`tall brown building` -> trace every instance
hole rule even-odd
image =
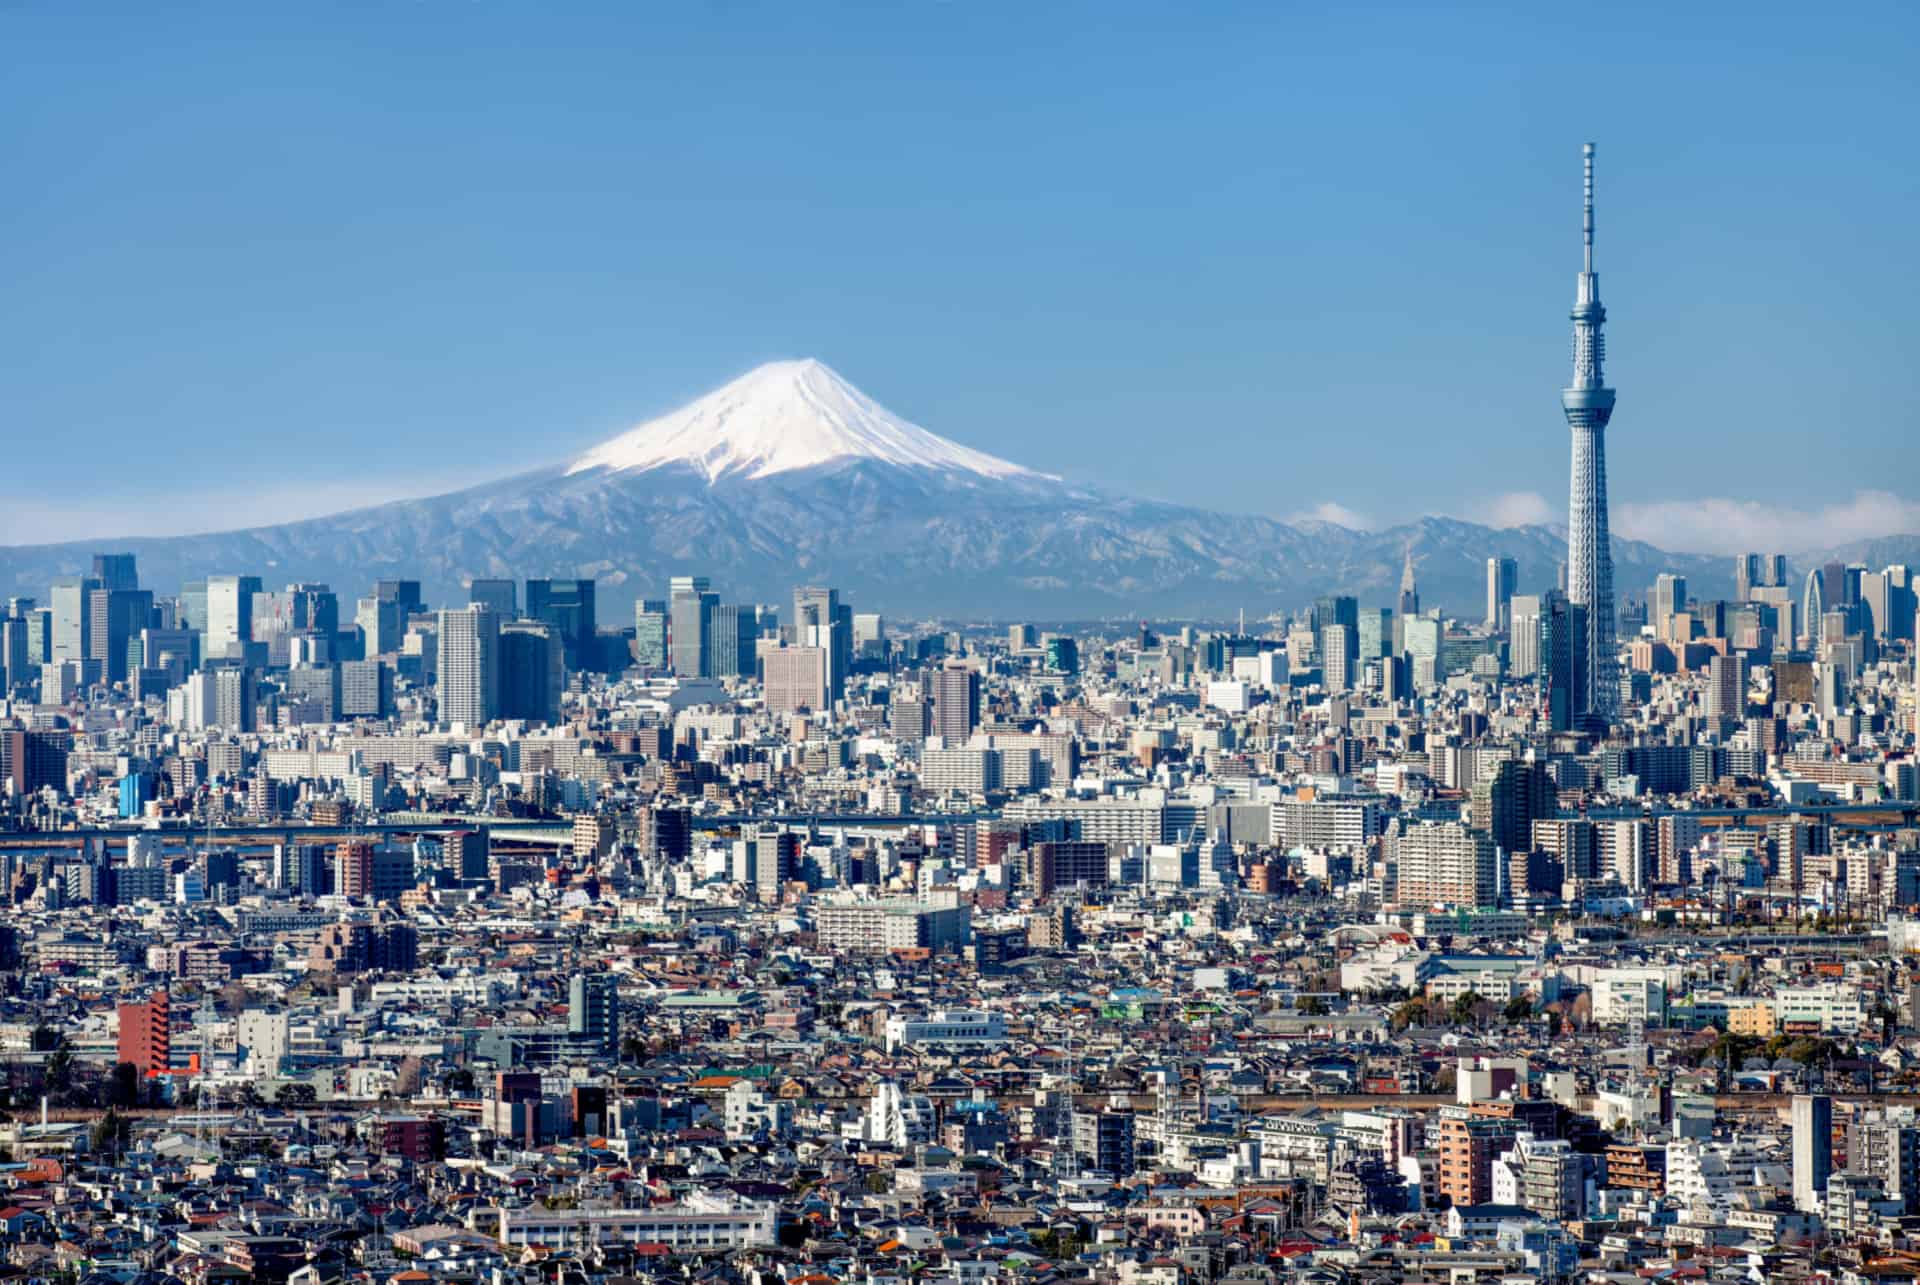
[[[1439,1154],[1439,1192],[1456,1207],[1487,1203],[1491,1198],[1493,1165],[1496,1158],[1510,1148],[1520,1125],[1514,1120],[1481,1115],[1465,1107],[1441,1107],[1434,1123],[1435,1144]]]
[[[373,877],[374,844],[363,841],[346,841],[335,845],[335,889],[340,895],[356,898],[366,898],[372,895]]]
[[[0,731],[0,781],[10,782],[14,792],[23,795],[30,794],[48,786],[64,792],[66,784],[69,738],[65,733],[38,732],[15,729]]]
[[[927,694],[932,699],[931,734],[940,736],[951,746],[963,744],[980,725],[980,681],[978,673],[963,663],[950,661],[931,673],[927,685]]]
[[[1472,786],[1470,809],[1473,828],[1487,834],[1497,847],[1510,854],[1529,850],[1532,845],[1532,825],[1534,821],[1551,817],[1557,808],[1557,787],[1543,764],[1504,759]]]
[[[123,1004],[119,1006],[118,1061],[132,1064],[141,1078],[168,1074],[171,1069],[171,1016],[170,993],[163,989],[155,992],[145,1003]]]

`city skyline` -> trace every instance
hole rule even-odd
[[[590,578],[622,608],[693,565],[748,592],[777,599],[789,585],[827,575],[890,611],[979,617],[1028,612],[1048,620],[1126,616],[1221,619],[1240,611],[1286,609],[1331,591],[1390,606],[1409,571],[1421,578],[1429,605],[1459,610],[1483,598],[1483,561],[1511,563],[1511,593],[1568,586],[1568,529],[1540,526],[1503,530],[1432,517],[1375,534],[1316,524],[1303,527],[1137,501],[990,457],[900,418],[821,362],[772,362],[686,406],[546,468],[452,494],[255,530],[156,541],[112,538],[0,551],[0,594],[40,594],[48,582],[80,574],[101,546],[124,545],[166,585],[239,566],[287,579],[350,584],[375,567],[419,578],[431,595],[450,600],[505,573]],[[1613,543],[1621,601],[1642,600],[1658,575],[1680,575],[1705,592],[1746,591],[1740,559],[1663,550],[1629,541]],[[1818,565],[1920,561],[1920,537],[1765,552],[1770,561],[1790,560],[1799,575]]]
[[[1858,466],[1911,433],[1890,300],[1901,297],[1912,183],[1871,159],[1874,139],[1905,115],[1912,15],[1856,16],[1807,37],[1790,61],[1759,40],[1700,80],[1657,59],[1619,28],[1582,35],[1637,90],[1596,112],[1535,92],[1564,33],[1547,17],[1504,31],[1495,54],[1520,80],[1434,83],[1445,57],[1412,59],[1363,23],[1236,10],[1157,49],[1133,10],[1096,35],[1032,15],[1032,52],[994,47],[993,21],[931,11],[864,31],[749,29],[738,66],[710,61],[717,32],[690,18],[647,25],[596,12],[536,34],[482,10],[451,36],[422,9],[391,21],[392,55],[291,17],[132,26],[154,53],[135,80],[112,76],[118,44],[48,12],[6,16],[15,47],[39,54],[11,89],[57,108],[5,145],[18,172],[68,176],[3,223],[17,284],[7,395],[27,471],[55,471],[66,443],[125,454],[151,433],[226,449],[150,453],[137,475],[100,478],[73,499],[21,498],[0,539],[97,538],[317,512],[474,481],[565,456],[766,358],[820,355],[916,421],[1021,464],[1141,495],[1281,518],[1316,513],[1380,528],[1428,511],[1493,522],[1565,517],[1538,374],[1564,340],[1543,320],[1560,271],[1559,162],[1570,138],[1605,137],[1620,207],[1610,280],[1633,297],[1637,494],[1614,498],[1615,529],[1679,551],[1809,547],[1920,528],[1899,480]],[[1097,105],[1156,63],[1184,106],[1135,134],[1050,90],[1035,58],[1077,39],[1067,83]],[[698,109],[719,148],[695,154],[663,130],[666,94],[699,57],[734,105]],[[451,38],[434,67],[435,102],[481,108],[495,78],[552,89],[524,110],[426,111],[403,63]],[[796,95],[776,48],[841,61],[854,72],[835,90]],[[535,203],[476,176],[481,139],[555,193]],[[1392,403],[1418,392],[1430,423],[1503,446],[1496,455],[1448,450],[1449,434],[1414,435]],[[135,151],[103,129],[143,90],[167,100]],[[1305,126],[1314,93],[1349,102],[1341,70],[1372,96],[1324,136]],[[1810,425],[1837,425],[1853,446],[1777,470]],[[1439,54],[1478,48],[1475,25],[1406,18]],[[260,129],[284,140],[286,162],[222,174],[215,157],[254,156]],[[972,126],[930,119],[931,93],[999,108]],[[636,93],[590,40],[633,54],[659,76]],[[1662,25],[1670,42],[1706,41],[1719,24],[1693,12]],[[1404,305],[1407,285],[1447,302],[1445,327]],[[956,79],[931,51],[951,46],[992,76]],[[1854,147],[1828,147],[1836,112],[1867,130]],[[1804,108],[1756,93],[1790,69]],[[857,111],[866,93],[905,105],[894,124]],[[1521,102],[1557,104],[1519,129],[1508,114]],[[1345,443],[1380,443],[1361,480]],[[1119,166],[1126,138],[1146,143],[1146,165]],[[1747,18],[1749,35],[1785,35],[1765,13]],[[1201,141],[1187,162],[1172,161],[1174,139]],[[769,215],[789,236],[754,244]],[[855,172],[864,145],[889,163]],[[911,122],[932,146],[902,151]]]
[[[1920,542],[1903,316],[1919,187],[1904,167],[1920,12],[1363,7],[927,4],[409,4],[83,8],[31,0],[0,11],[0,153],[17,197],[0,209],[0,398],[12,480],[0,521],[0,1258],[23,1285],[464,1285],[1397,1285],[1401,1281],[1853,1285],[1920,1277]],[[1569,309],[1575,151],[1582,157],[1581,252]]]
[[[1391,605],[1411,567],[1431,605],[1459,609],[1482,598],[1484,560],[1510,561],[1514,593],[1567,584],[1568,534],[1550,527],[1501,530],[1431,518],[1373,535],[1319,525],[1306,528],[1143,502],[1049,476],[975,451],[898,417],[821,362],[770,363],[672,413],[542,470],[448,495],[256,530],[170,540],[106,540],[0,551],[0,592],[38,595],[48,582],[81,573],[100,546],[125,545],[164,586],[237,566],[295,580],[351,584],[376,567],[418,578],[431,596],[451,601],[505,573],[592,578],[608,600],[623,607],[694,566],[749,593],[777,599],[789,585],[827,575],[888,610],[966,617],[1027,613],[1046,619],[1097,619],[1117,615],[1219,619],[1250,607],[1258,614],[1336,592]],[[1625,601],[1641,599],[1657,575],[1678,574],[1705,592],[1746,591],[1738,559],[1680,553],[1627,542],[1615,544]],[[1907,540],[1766,552],[1771,561],[1790,559],[1799,573],[1827,563],[1915,561],[1920,541]]]

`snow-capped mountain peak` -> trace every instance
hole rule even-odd
[[[593,448],[567,465],[568,476],[600,468],[613,472],[643,471],[674,465],[690,466],[714,483],[724,477],[759,478],[850,460],[875,460],[903,467],[973,474],[998,479],[1046,476],[942,438],[889,412],[820,361],[807,359],[767,363],[680,409],[636,427]]]

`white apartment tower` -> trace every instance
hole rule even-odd
[[[475,728],[484,726],[498,711],[500,690],[500,617],[485,606],[472,605],[462,609],[439,612],[438,683],[439,721]]]

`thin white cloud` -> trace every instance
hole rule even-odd
[[[94,499],[84,502],[44,499],[16,492],[5,495],[0,505],[0,545],[35,545],[94,539],[180,536],[230,531],[313,518],[401,499],[440,494],[480,479],[414,479],[410,484],[346,479],[264,485],[235,484],[209,491]]]
[[[1310,509],[1289,514],[1284,520],[1290,523],[1309,522],[1322,522],[1334,524],[1351,530],[1362,531],[1373,529],[1374,524],[1370,516],[1333,501],[1326,501]]]
[[[1558,520],[1559,515],[1550,503],[1536,491],[1518,491],[1501,494],[1488,502],[1479,519],[1492,526],[1504,529],[1524,526],[1547,524]]]
[[[1815,551],[1859,540],[1895,535],[1920,534],[1920,502],[1882,491],[1861,491],[1845,502],[1809,510],[1718,497],[1613,506],[1614,533],[1678,552],[1730,554],[1753,551],[1791,553]]]

